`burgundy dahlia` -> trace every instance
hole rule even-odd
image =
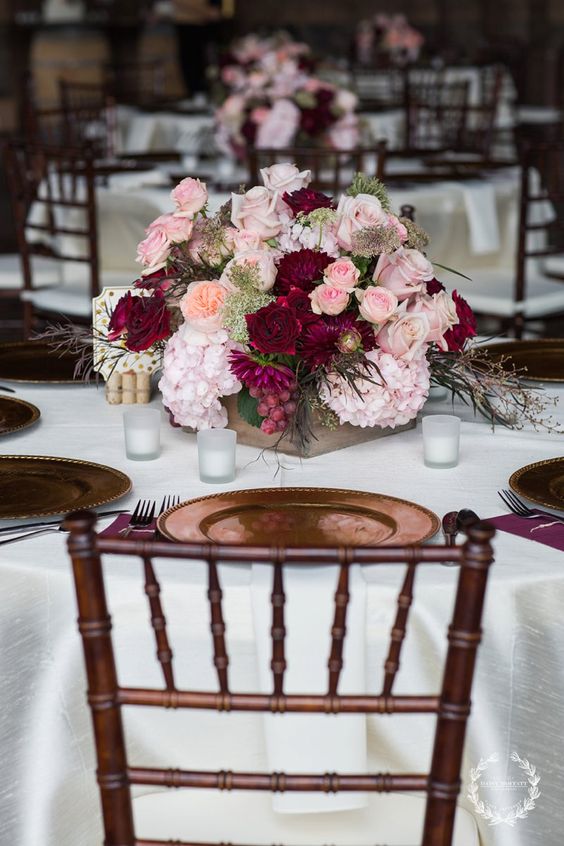
[[[445,286],[441,282],[435,278],[433,278],[425,283],[426,287],[426,293],[432,296],[433,295],[445,290]]]
[[[347,347],[351,338],[355,338],[355,351],[361,348],[365,352],[372,350],[376,347],[376,343],[374,331],[371,325],[365,321],[356,320],[355,313],[348,311],[336,316],[324,317],[317,322],[305,327],[299,340],[298,351],[310,370],[329,365],[333,357],[344,351]]]
[[[308,293],[313,290],[315,282],[321,280],[325,268],[334,260],[325,253],[309,249],[305,249],[285,254],[279,264],[274,292],[279,295],[286,295],[293,286]]]
[[[455,305],[459,323],[445,333],[444,338],[448,345],[448,349],[452,351],[458,351],[462,350],[467,339],[476,335],[477,329],[476,317],[465,299],[460,296],[455,289],[451,295]]]
[[[293,387],[295,380],[295,376],[292,370],[284,365],[271,363],[267,364],[262,363],[249,354],[241,351],[233,350],[229,357],[231,371],[237,379],[249,388],[262,389],[276,395]]]
[[[314,191],[307,188],[302,188],[291,193],[285,192],[283,195],[283,200],[292,210],[295,216],[300,212],[307,214],[319,208],[334,208],[333,199],[321,192]]]
[[[302,328],[294,310],[275,302],[273,302],[252,314],[245,315],[250,342],[251,346],[260,352],[267,353],[294,354],[296,341],[300,334]]]

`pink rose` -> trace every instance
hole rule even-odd
[[[148,230],[147,238],[139,243],[137,250],[137,261],[141,263],[144,267],[149,268],[154,271],[165,264],[170,253],[171,243],[163,227],[159,226]]]
[[[236,228],[248,230],[257,233],[262,240],[267,240],[276,236],[281,228],[281,223],[276,210],[276,195],[272,194],[266,187],[255,186],[244,194],[232,194],[232,223]]]
[[[149,225],[147,233],[158,228],[162,228],[166,236],[171,243],[176,244],[181,243],[190,239],[193,228],[193,222],[189,218],[172,214],[165,214],[160,216]]]
[[[388,216],[377,198],[369,194],[359,194],[355,197],[342,195],[337,208],[338,219],[337,238],[339,245],[346,250],[352,250],[352,234],[362,229],[387,225]]]
[[[199,281],[191,283],[180,302],[180,308],[186,322],[194,329],[207,334],[214,332],[222,328],[222,321],[221,316],[227,290],[220,282],[214,280],[210,281]]]
[[[260,172],[265,187],[272,191],[276,191],[281,195],[286,192],[291,193],[308,186],[311,180],[311,170],[300,171],[296,165],[288,163],[279,163],[266,168],[262,168]]]
[[[222,121],[224,120],[228,122],[239,119],[246,105],[245,97],[241,94],[232,94],[227,98],[218,110],[216,114],[218,120]]]
[[[208,194],[206,185],[199,180],[191,177],[187,177],[181,181],[171,193],[171,198],[175,204],[178,213],[192,217],[205,206],[208,200]]]
[[[388,226],[395,229],[399,237],[401,242],[404,243],[408,238],[408,234],[407,229],[403,223],[399,219],[396,215],[388,214]]]
[[[394,293],[387,289],[380,286],[371,286],[363,290],[356,290],[356,296],[359,301],[359,312],[362,317],[369,322],[376,324],[382,324],[389,320],[395,311],[398,305],[398,300]]]
[[[357,95],[352,91],[342,88],[337,91],[335,102],[336,107],[346,113],[353,112],[356,108],[358,101]]]
[[[351,260],[347,258],[340,258],[327,266],[324,271],[324,279],[326,284],[332,287],[340,289],[344,291],[351,292],[358,283],[360,276],[360,272]]]
[[[331,286],[323,282],[315,288],[309,295],[312,311],[317,314],[337,315],[344,311],[349,302],[349,294],[345,291]]]
[[[268,116],[258,128],[255,144],[258,149],[271,148],[278,149],[289,146],[292,142],[298,129],[300,118],[300,111],[294,103],[287,99],[280,99],[275,102]]]
[[[253,109],[250,114],[250,118],[255,124],[260,125],[264,122],[270,113],[271,110],[268,107],[262,106]]]
[[[233,238],[233,245],[235,253],[243,252],[247,250],[256,250],[264,247],[264,243],[260,236],[257,232],[244,229],[236,230]]]
[[[265,292],[271,289],[274,285],[277,273],[277,269],[272,255],[269,250],[260,249],[256,250],[248,250],[237,255],[227,263],[219,281],[226,286],[233,287],[233,283],[230,272],[233,267],[239,267],[246,266],[256,269],[257,275],[255,286],[260,292]]]
[[[448,345],[443,336],[450,329],[459,322],[456,307],[450,295],[445,290],[431,296],[426,294],[417,296],[407,307],[407,312],[413,314],[426,314],[429,324],[429,332],[426,338],[427,343],[436,343],[442,350],[448,350]]]
[[[382,350],[406,361],[411,361],[422,351],[429,333],[429,322],[426,314],[420,313],[412,314],[403,312],[396,312],[398,319],[387,322],[377,335],[375,339]]]
[[[358,146],[360,134],[358,119],[355,114],[349,113],[344,116],[333,124],[328,131],[327,136],[330,144],[334,149],[341,150],[351,150]]]
[[[223,68],[221,72],[221,78],[225,85],[232,88],[242,88],[246,80],[246,76],[240,68],[234,65],[230,65]]]
[[[434,278],[434,273],[432,265],[420,251],[413,249],[407,249],[403,247],[390,254],[382,254],[379,258],[373,276],[374,281],[394,292],[400,301],[423,290],[426,282]]]

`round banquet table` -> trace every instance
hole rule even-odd
[[[4,765],[0,774],[0,842],[23,846],[93,846],[102,842],[94,758],[71,573],[63,535],[51,534],[0,549],[0,610],[1,642],[0,727]],[[133,491],[118,504],[132,507],[140,496],[161,500],[165,494],[178,494],[184,499],[221,490],[276,486],[328,486],[380,492],[413,500],[443,515],[446,511],[472,507],[483,519],[506,512],[495,492],[506,486],[510,474],[522,464],[562,454],[560,435],[495,429],[463,407],[457,410],[463,416],[460,464],[452,470],[432,470],[423,466],[420,428],[304,461],[284,457],[279,468],[271,454],[263,462],[252,447],[238,447],[236,482],[216,488],[198,481],[195,437],[168,426],[163,417],[161,457],[153,462],[132,462],[124,456],[121,407],[106,404],[102,390],[92,386],[49,387],[21,385],[17,394],[42,409],[39,425],[2,439],[2,453],[64,456],[102,462],[126,472],[133,481]],[[504,762],[514,750],[536,766],[542,779],[536,809],[514,826],[491,827],[474,813],[483,846],[559,846],[564,818],[561,801],[564,789],[564,737],[561,730],[564,713],[564,558],[561,551],[501,532],[495,537],[496,561],[491,571],[464,763],[460,804],[473,813],[467,794],[469,768],[496,751]],[[158,716],[160,734],[150,731],[146,713],[131,721],[129,748],[145,763],[210,768],[229,766],[258,770],[267,767],[259,716],[237,715],[237,733],[225,747],[214,734],[220,714],[168,713]],[[201,689],[211,683],[207,640],[209,632],[202,571],[170,564],[163,594],[181,681]],[[412,622],[421,645],[402,663],[396,692],[436,692],[437,672],[457,569],[431,565],[419,574]],[[118,559],[107,568],[110,605],[123,624],[114,630],[118,663],[127,658],[121,681],[126,684],[159,684],[139,569]],[[434,726],[428,718],[369,717],[367,721],[368,762],[379,770],[425,771]],[[255,684],[256,663],[247,566],[223,568],[226,613],[235,687]],[[371,692],[378,687],[397,586],[396,570],[369,567],[362,570],[366,585],[366,665]],[[181,647],[184,635],[200,644],[194,655]],[[430,410],[448,412],[448,404],[433,403]]]

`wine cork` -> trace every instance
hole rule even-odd
[[[136,404],[136,374],[132,371],[130,371],[122,374],[122,404]]]
[[[122,400],[122,374],[114,372],[107,380],[105,388],[106,401],[110,404],[121,404]]]
[[[136,375],[137,383],[136,398],[137,404],[146,404],[150,402],[151,388],[151,376],[149,373],[141,372]]]

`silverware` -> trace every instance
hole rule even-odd
[[[452,511],[445,514],[442,520],[442,530],[447,546],[455,546],[455,539],[458,532],[457,525],[458,511]]]
[[[467,529],[480,521],[479,516],[473,511],[469,509],[461,509],[458,513],[456,520],[456,527],[458,532],[466,532]]]
[[[54,526],[42,528],[6,539],[0,540],[0,546],[11,544],[36,536],[56,532],[65,532],[66,530],[60,525],[58,526]]]
[[[542,519],[547,518],[556,523],[564,523],[564,519],[547,511],[539,509],[531,509],[518,497],[510,490],[506,489],[502,491],[498,491],[498,494],[509,510],[514,514],[524,519]]]
[[[166,511],[180,503],[180,496],[176,495],[170,495],[164,497],[159,510],[157,517],[159,517]],[[162,535],[156,526],[153,535],[154,540],[158,539],[162,539]]]
[[[139,500],[127,526],[118,533],[123,537],[127,537],[133,531],[147,528],[151,523],[154,518],[156,502],[151,500]]]
[[[0,390],[11,393],[16,393],[15,389],[7,387],[8,386],[0,386]]]
[[[29,529],[34,529],[40,527],[59,527],[63,520],[57,519],[58,520],[39,521],[16,526],[12,526],[0,528],[0,536],[7,534],[11,534],[25,531]],[[103,517],[116,516],[123,513],[127,513],[128,509],[117,509],[98,513],[97,517]]]

